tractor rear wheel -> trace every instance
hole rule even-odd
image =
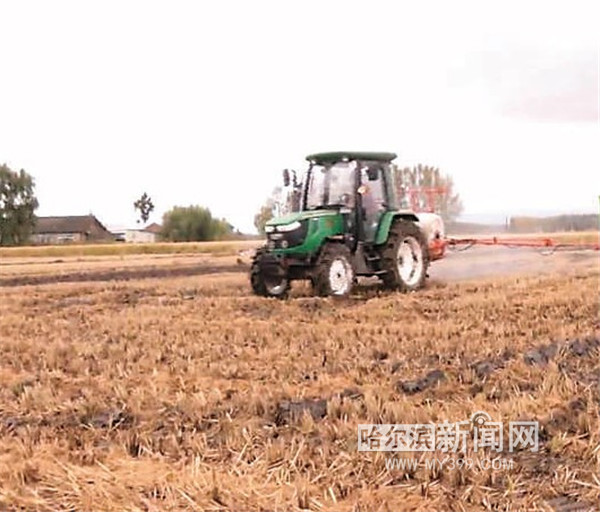
[[[258,249],[253,259],[250,271],[250,280],[252,289],[254,294],[265,297],[286,298],[290,289],[290,281],[284,276],[268,275],[261,271],[260,260],[263,254],[263,250]]]
[[[424,234],[414,222],[403,220],[396,220],[390,229],[388,239],[382,251],[382,267],[386,272],[381,276],[386,287],[404,292],[414,291],[424,287],[429,263],[429,255],[427,243]]]
[[[328,243],[322,249],[316,264],[316,269],[312,281],[313,286],[315,293],[321,296],[332,296],[341,297],[349,295],[352,289],[355,278],[354,270],[352,264],[352,255],[348,247],[340,243]]]

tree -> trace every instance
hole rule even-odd
[[[419,164],[411,168],[407,167],[401,169],[396,166],[394,170],[398,197],[403,207],[411,208],[419,210],[427,210],[432,207],[435,212],[441,215],[444,220],[448,222],[456,219],[461,213],[463,208],[460,196],[454,192],[454,183],[450,175],[443,175],[438,168]]]
[[[184,207],[176,206],[163,215],[162,235],[164,239],[177,242],[190,241],[204,241],[220,239],[224,238],[233,231],[233,227],[224,219],[218,219],[213,217],[209,209],[199,206],[192,206]]]
[[[282,187],[276,187],[261,207],[259,211],[254,217],[254,224],[259,234],[264,234],[264,229],[267,222],[274,217],[298,210],[300,201],[300,189],[297,187],[292,188],[287,186],[284,190]]]
[[[140,218],[137,222],[143,222],[144,224],[148,221],[150,214],[154,209],[154,205],[151,199],[145,191],[140,198],[136,201],[133,204],[135,210],[139,211]]]
[[[275,207],[272,198],[268,198],[264,205],[260,209],[258,213],[254,217],[254,224],[259,234],[263,235],[265,232],[265,226],[268,221],[274,217],[274,211]]]
[[[4,163],[0,168],[0,245],[19,245],[27,242],[35,225],[35,217],[34,213],[39,204],[34,192],[35,185],[32,177],[22,169],[18,172],[12,170]]]

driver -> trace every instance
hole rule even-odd
[[[363,169],[361,176],[361,185],[358,190],[358,191],[362,198],[362,205],[365,211],[366,218],[370,218],[376,215],[378,211],[378,205],[374,196],[373,191],[369,183],[368,173],[367,169]]]

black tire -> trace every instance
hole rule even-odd
[[[340,243],[328,243],[323,247],[316,263],[315,272],[311,281],[313,285],[314,291],[317,295],[324,296],[344,297],[350,294],[355,280],[355,276],[354,269],[352,265],[352,255],[350,250],[344,245]]]
[[[396,220],[392,225],[389,232],[388,239],[382,250],[382,269],[386,272],[381,277],[386,288],[398,290],[404,292],[414,291],[424,287],[427,276],[427,272],[430,260],[427,242],[424,234],[414,222],[405,220]]]
[[[282,299],[288,296],[290,288],[290,281],[286,278],[282,278],[277,282],[272,278],[266,277],[260,269],[260,259],[265,251],[259,248],[253,258],[250,271],[250,282],[253,293],[260,296],[278,298]]]

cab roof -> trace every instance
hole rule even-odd
[[[312,154],[306,157],[307,160],[318,164],[328,163],[332,163],[340,161],[363,160],[370,161],[375,161],[390,162],[398,156],[394,153],[388,152],[361,152],[339,151],[337,152],[328,152]]]

